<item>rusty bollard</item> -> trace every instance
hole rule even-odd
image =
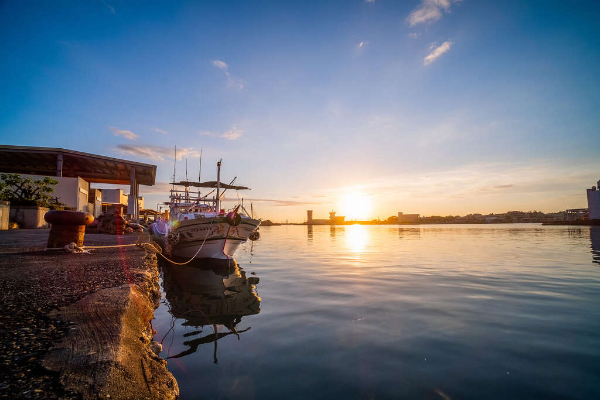
[[[47,248],[61,248],[68,244],[73,242],[78,246],[83,246],[85,230],[85,226],[90,224],[94,221],[94,217],[90,214],[85,212],[63,211],[54,210],[46,213],[44,219],[51,224],[51,228],[47,245]]]

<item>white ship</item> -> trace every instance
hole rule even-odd
[[[186,259],[197,258],[227,259],[231,258],[239,246],[249,239],[256,240],[258,236],[258,229],[260,221],[249,216],[242,203],[227,211],[221,208],[221,198],[226,190],[247,190],[247,187],[233,185],[234,180],[229,184],[220,183],[220,174],[221,160],[217,164],[217,181],[196,182],[190,181],[173,182],[173,187],[170,191],[169,209],[164,218],[157,221],[151,226],[151,231],[156,241],[163,246],[164,252],[168,255]],[[200,188],[214,189],[208,193],[202,196]],[[210,197],[216,190],[216,194]]]

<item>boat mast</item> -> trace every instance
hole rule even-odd
[[[217,164],[217,180],[216,199],[216,212],[219,213],[220,211],[220,171],[222,158]]]
[[[173,188],[174,190],[174,186],[176,178],[176,169],[177,151],[176,146],[175,144],[174,157],[174,166],[173,183]]]

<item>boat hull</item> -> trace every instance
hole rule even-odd
[[[153,225],[153,234],[156,240],[160,243],[167,254],[177,257],[189,259],[193,258],[227,259],[232,257],[239,246],[247,241],[250,235],[258,228],[260,221],[247,218],[242,219],[239,225],[233,226],[219,218],[208,219],[177,221],[168,228],[165,223],[162,227],[158,224]]]

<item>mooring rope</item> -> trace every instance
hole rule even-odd
[[[139,245],[147,251],[153,253],[158,254],[162,257],[167,261],[175,265],[185,265],[189,263],[194,260],[204,246],[206,240],[211,232],[209,231],[206,235],[202,243],[196,253],[192,258],[185,262],[180,263],[172,260],[165,256],[162,249],[158,244],[154,242],[150,243],[146,242]]]
[[[140,246],[136,243],[132,244],[116,245],[98,246],[88,246],[84,245],[83,248],[88,249],[92,249],[111,248],[129,247],[134,246]]]

